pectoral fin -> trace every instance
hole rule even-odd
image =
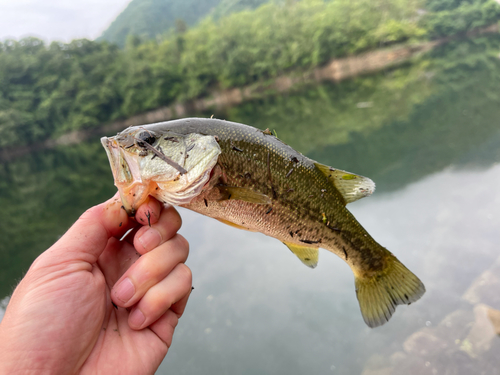
[[[299,245],[292,243],[283,242],[305,265],[311,268],[316,268],[318,261],[318,256],[319,252],[318,248],[313,248]]]
[[[319,163],[315,163],[316,167],[329,179],[341,194],[345,200],[347,204],[372,194],[375,189],[375,183],[369,178],[365,177],[341,170],[332,168],[328,166]]]
[[[251,203],[258,204],[272,204],[271,199],[266,195],[252,190],[248,188],[236,187],[219,187],[220,191],[227,200],[239,200]]]

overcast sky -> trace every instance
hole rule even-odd
[[[25,36],[36,36],[48,41],[57,40],[67,42],[76,38],[96,39],[103,32],[131,0],[0,0],[0,41],[9,38],[18,39]]]

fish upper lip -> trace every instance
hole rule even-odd
[[[118,177],[119,161],[122,151],[114,138],[102,137],[101,139],[101,143],[106,151],[112,172],[115,181],[115,183]]]

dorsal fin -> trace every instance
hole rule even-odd
[[[311,268],[316,268],[318,261],[318,256],[319,252],[318,248],[314,248],[300,245],[292,243],[283,242],[305,265]]]
[[[341,194],[345,200],[347,204],[372,194],[375,189],[375,184],[371,179],[345,171],[333,168],[319,163],[315,163],[316,167],[329,179]]]

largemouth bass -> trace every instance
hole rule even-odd
[[[326,166],[307,158],[284,143],[270,133],[245,125],[214,119],[191,118],[128,128],[114,137],[100,139],[108,155],[116,186],[120,193],[124,207],[131,216],[149,195],[167,204],[179,205],[238,228],[262,233],[280,240],[306,265],[313,268],[317,265],[319,247],[329,250],[344,260],[354,272],[356,292],[363,318],[368,326],[377,327],[388,321],[399,304],[409,304],[419,299],[426,292],[423,283],[392,254],[373,239],[346,208],[346,204],[371,194],[376,187],[369,178]]]

